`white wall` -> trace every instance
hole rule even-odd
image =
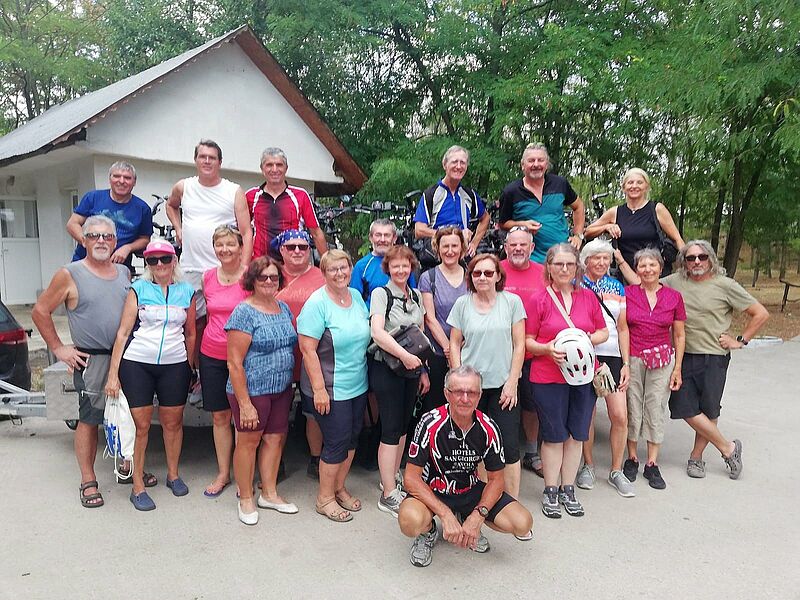
[[[268,146],[279,146],[288,154],[290,168],[287,176],[299,180],[330,182],[342,182],[333,172],[333,157],[266,78],[235,43],[228,43],[184,67],[127,102],[89,128],[86,142],[80,144],[98,153],[132,157],[134,161],[153,159],[171,163],[193,165],[193,149],[199,138],[212,138],[223,148],[223,166],[230,171],[258,172],[261,151]]]

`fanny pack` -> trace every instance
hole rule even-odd
[[[670,364],[671,361],[674,354],[674,349],[668,342],[654,347],[643,350],[640,357],[645,364],[646,368],[650,370],[664,367]]]

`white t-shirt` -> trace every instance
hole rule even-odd
[[[200,184],[197,176],[184,179],[184,189],[181,203],[183,231],[181,266],[185,272],[204,272],[219,265],[213,247],[212,238],[214,230],[221,225],[237,225],[234,207],[238,185],[223,178],[217,186],[209,187]]]

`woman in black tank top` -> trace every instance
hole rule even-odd
[[[660,249],[660,238],[656,222],[656,218],[665,236],[673,241],[679,250],[684,243],[666,206],[649,200],[650,182],[648,174],[641,169],[631,168],[624,175],[622,181],[622,189],[625,196],[625,203],[607,210],[599,219],[586,228],[585,235],[587,240],[606,234],[614,240],[625,262],[633,268],[633,257],[637,251],[648,246]],[[663,275],[669,274],[666,265]]]

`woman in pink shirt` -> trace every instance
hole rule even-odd
[[[663,441],[667,407],[671,391],[678,390],[682,384],[681,369],[685,344],[684,328],[686,315],[681,293],[660,284],[659,279],[663,266],[663,260],[659,251],[651,248],[644,248],[634,255],[634,267],[641,283],[625,287],[626,312],[630,341],[630,377],[627,395],[628,417],[628,436],[627,445],[629,458],[624,462],[623,473],[631,483],[636,480],[639,464],[637,450],[638,439],[644,436],[647,442],[648,456],[643,475],[653,489],[664,489],[666,486],[657,463],[659,448]]]
[[[549,518],[561,518],[561,504],[570,516],[583,516],[585,510],[575,496],[574,483],[581,460],[583,442],[588,440],[589,429],[596,400],[591,382],[580,385],[571,385],[567,383],[559,365],[565,361],[566,355],[555,348],[554,341],[559,332],[573,326],[582,330],[588,335],[592,344],[597,345],[607,340],[609,333],[598,301],[594,293],[582,286],[583,271],[577,250],[567,242],[550,247],[545,262],[545,289],[534,296],[526,322],[526,349],[533,355],[529,380],[533,383],[533,400],[538,412],[542,441],[540,452],[543,463],[545,487],[542,499],[542,513]],[[569,324],[562,314],[562,310],[568,315],[573,324]]]
[[[231,428],[231,411],[226,392],[226,384],[228,379],[227,356],[227,338],[224,326],[236,306],[250,294],[241,287],[240,280],[245,270],[242,263],[243,241],[241,233],[226,224],[215,229],[212,239],[215,254],[221,265],[206,271],[203,275],[203,293],[206,301],[208,322],[203,334],[200,350],[199,366],[204,410],[213,413],[213,433],[218,465],[218,475],[205,489],[204,495],[210,499],[219,496],[230,482],[230,470],[233,447],[233,434]]]

